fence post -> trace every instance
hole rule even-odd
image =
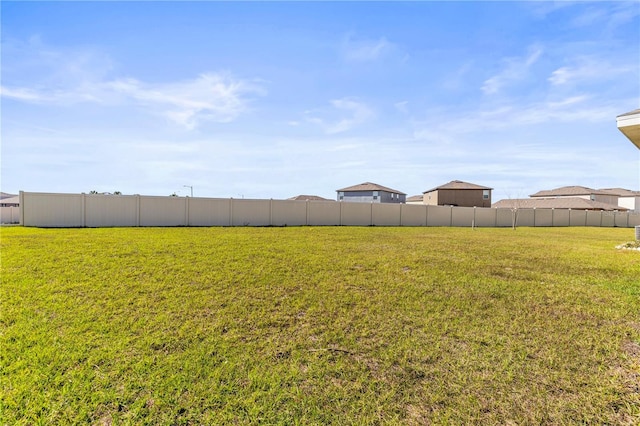
[[[309,201],[307,198],[305,201],[306,205],[305,218],[305,226],[308,226],[309,224]]]
[[[472,229],[476,228],[475,227],[476,219],[476,206],[474,206],[473,208],[473,212]]]
[[[370,226],[373,226],[373,200],[370,205]]]
[[[273,217],[272,213],[273,209],[273,200],[274,199],[270,198],[269,209],[269,226],[273,226]]]
[[[429,207],[427,204],[425,207],[425,227],[426,227],[430,226],[428,224],[428,213]]]
[[[453,206],[450,206],[450,222],[449,227],[452,227],[453,225]]]
[[[569,215],[569,227],[571,227],[571,208],[567,209],[570,211],[568,211]]]
[[[343,205],[343,201],[340,201],[340,213],[339,222],[339,226],[342,226],[343,218],[343,214],[342,210]]]
[[[233,227],[233,197],[230,198],[229,209],[229,226]]]
[[[400,209],[399,216],[400,214],[399,221],[399,226],[403,226],[403,214],[402,216],[403,208],[403,203],[400,203]]]
[[[19,221],[20,225],[25,226],[24,221],[24,215],[25,207],[24,200],[25,198],[23,190],[19,191],[19,203],[20,209],[19,214],[20,218]]]

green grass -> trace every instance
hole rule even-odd
[[[549,228],[494,229],[335,227],[263,228],[192,228],[40,229],[14,227],[1,229],[2,283],[0,297],[0,424],[533,424],[640,424],[640,252],[614,249],[616,245],[634,238],[631,229]]]

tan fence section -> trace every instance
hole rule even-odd
[[[20,207],[0,207],[0,223],[5,224],[15,224],[20,223]]]
[[[628,227],[640,226],[640,212],[613,212],[558,209],[504,209],[392,204],[357,203],[322,201],[260,200],[177,197],[36,193],[20,192],[19,222],[25,226],[46,227],[212,226],[424,226],[489,227],[536,226],[540,227],[563,226]]]

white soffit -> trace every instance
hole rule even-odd
[[[624,114],[617,117],[617,126],[620,131],[635,145],[640,149],[640,109],[630,113]]]

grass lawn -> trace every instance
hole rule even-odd
[[[482,424],[640,424],[640,251],[616,250],[614,246],[633,239],[633,229],[556,228],[487,229],[346,227],[41,229],[10,227],[0,229],[2,282],[0,296],[0,424]]]

